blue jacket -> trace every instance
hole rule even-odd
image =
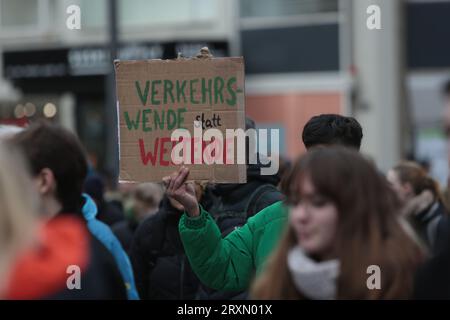
[[[84,199],[86,200],[82,210],[83,216],[87,222],[87,226],[92,235],[96,237],[110,252],[113,256],[117,264],[125,284],[127,295],[129,300],[139,300],[139,296],[136,288],[132,269],[130,261],[127,255],[123,249],[119,241],[108,226],[104,223],[96,219],[97,211],[97,207],[94,201],[87,194],[83,194]]]

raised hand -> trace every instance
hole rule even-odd
[[[181,203],[184,207],[188,215],[193,217],[198,216],[200,213],[197,199],[193,182],[186,182],[189,174],[189,168],[183,167],[176,172],[169,176],[163,178],[163,181],[167,187],[166,192],[168,196],[176,200]]]

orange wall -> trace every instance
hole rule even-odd
[[[341,106],[341,93],[337,92],[335,93],[299,93],[272,95],[252,95],[246,97],[246,114],[250,117],[257,123],[279,123],[283,124],[285,130],[286,146],[286,156],[292,159],[305,150],[301,137],[302,131],[305,124],[312,116],[325,113],[342,113]]]

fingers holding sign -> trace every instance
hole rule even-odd
[[[167,188],[166,190],[167,196],[172,198],[176,200],[181,203],[184,207],[188,215],[193,216],[198,216],[200,213],[197,198],[195,193],[195,189],[191,183],[187,183],[186,181],[189,175],[189,169],[185,167],[181,167],[178,171],[169,176],[164,177],[163,181]]]
[[[172,187],[174,190],[178,190],[186,181],[187,178],[189,174],[189,170],[185,167],[182,167],[178,172],[178,174],[175,179]]]

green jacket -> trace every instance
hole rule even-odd
[[[200,207],[201,213],[199,217],[191,218],[184,214],[180,220],[179,229],[184,248],[192,268],[203,284],[211,288],[219,290],[244,290],[248,288],[254,275],[261,267],[279,240],[288,218],[288,212],[283,203],[279,201],[267,207],[249,219],[245,225],[233,231],[227,237],[222,238],[221,233],[214,220],[207,211]]]

